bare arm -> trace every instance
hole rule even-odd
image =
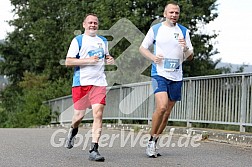
[[[185,61],[191,61],[193,58],[193,54],[194,56],[193,50],[189,50],[188,46],[187,48],[186,46],[184,50],[183,48],[184,60]]]
[[[193,58],[193,54],[194,56],[193,50],[189,50],[189,49],[186,44],[186,42],[184,38],[179,38],[178,41],[181,46],[183,50],[184,58],[184,60],[189,61],[191,61]]]
[[[139,51],[143,56],[157,64],[158,64],[163,60],[163,56],[162,55],[158,55],[156,56],[153,54],[147,49],[141,46],[140,45]]]
[[[91,57],[82,59],[72,58],[67,57],[65,63],[66,66],[69,67],[78,66],[89,65],[96,64],[99,60],[98,56],[93,56]]]
[[[190,51],[189,49],[189,55],[190,56],[186,57],[186,61],[190,61],[193,60],[193,55],[194,55],[193,51]],[[185,54],[186,54],[186,53],[185,52]]]

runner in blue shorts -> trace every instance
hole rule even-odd
[[[188,60],[192,60],[193,56],[193,49],[190,38],[187,28],[177,23],[179,16],[180,12],[180,8],[177,3],[168,3],[165,7],[163,14],[166,20],[164,22],[153,25],[149,30],[144,39],[139,49],[140,53],[145,57],[152,61],[152,69],[151,73],[153,86],[155,95],[156,107],[152,117],[152,128],[150,134],[151,136],[146,150],[146,154],[150,157],[156,157],[160,155],[157,151],[157,147],[156,147],[159,136],[167,125],[167,122],[173,107],[177,101],[181,101],[181,93],[183,73],[182,72],[182,65],[183,61]],[[154,52],[152,53],[149,49],[152,44],[154,45]]]

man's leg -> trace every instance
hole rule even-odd
[[[74,109],[74,114],[72,120],[72,124],[70,125],[74,128],[78,128],[79,125],[84,117],[85,113],[85,110],[78,110]]]
[[[92,135],[92,142],[97,143],[98,143],[101,133],[102,127],[102,118],[103,114],[104,106],[103,104],[94,104],[93,106],[92,104],[93,112],[93,120]]]
[[[178,81],[168,81],[168,90],[167,92],[169,97],[168,98],[168,104],[167,109],[163,116],[162,121],[156,134],[156,137],[155,142],[157,143],[158,138],[159,136],[163,131],[167,125],[167,123],[173,108],[176,102],[177,101],[181,100],[181,95],[182,81],[176,82]],[[160,156],[162,155],[157,152],[157,155]]]
[[[72,95],[74,106],[74,113],[72,118],[72,122],[66,141],[65,147],[69,149],[73,148],[75,136],[78,132],[78,127],[82,120],[85,114],[85,111],[88,106],[90,106],[90,102],[88,100],[88,93],[91,88],[90,86],[84,86],[86,87],[79,86],[77,87],[73,87],[72,90]]]
[[[151,137],[150,139],[146,150],[146,154],[150,157],[154,157],[154,158],[158,156],[156,150],[156,140],[158,133],[158,131],[160,127],[162,124],[163,118],[167,110],[168,106],[168,97],[167,92],[157,92],[155,95],[156,104],[156,108],[155,111],[152,116],[152,124],[151,133]]]
[[[163,116],[164,116],[168,108],[168,97],[167,92],[159,92],[155,94],[156,106],[155,112],[153,114],[152,119],[152,123],[151,136],[156,137],[157,137],[158,131],[163,120]]]
[[[94,104],[93,106],[92,104],[93,114],[93,118],[92,135],[92,141],[90,151],[89,160],[96,161],[103,161],[106,159],[102,156],[101,156],[98,150],[98,145],[99,139],[101,135],[102,127],[102,118],[104,109],[104,105],[102,104]]]
[[[161,134],[167,125],[167,122],[171,112],[176,102],[176,101],[180,101],[181,99],[181,95],[182,81],[169,81],[168,88],[168,92],[167,96],[169,94],[168,100],[168,104],[167,109],[164,114],[162,120],[162,121],[157,132],[157,136]]]
[[[98,150],[98,145],[99,139],[101,135],[102,125],[102,119],[104,108],[104,107],[106,103],[105,98],[106,100],[106,87],[102,86],[101,87],[97,86],[93,86],[92,90],[90,92],[90,101],[92,105],[93,113],[93,119],[92,136],[92,140],[91,147],[89,151],[90,152],[89,156],[89,160],[96,161],[103,161],[105,160],[103,156],[101,156]]]
[[[158,140],[160,133],[161,135],[163,131],[167,125],[168,120],[173,107],[175,105],[176,101],[170,101],[170,98],[168,101],[168,106],[167,110],[164,114],[160,125],[156,134],[155,141],[156,146],[157,144],[157,140]],[[157,156],[161,156],[162,155],[158,152],[158,148],[156,147]]]
[[[177,101],[171,101],[169,98],[168,101],[168,106],[167,110],[164,114],[160,125],[158,130],[156,134],[157,136],[158,138],[159,136],[163,131],[167,125],[168,120],[171,112],[176,102]]]
[[[74,109],[74,114],[72,119],[72,123],[70,128],[68,134],[65,145],[66,148],[71,149],[73,147],[74,143],[74,138],[78,132],[78,127],[82,120],[84,116],[85,112],[85,110],[78,110]]]

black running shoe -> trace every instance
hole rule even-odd
[[[75,136],[78,132],[78,128],[72,128],[72,126],[69,130],[69,131],[68,135],[66,139],[65,147],[69,149],[73,148],[74,144]]]

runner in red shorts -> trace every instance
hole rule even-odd
[[[84,30],[85,28],[85,33],[78,36],[73,39],[70,45],[67,55],[66,62],[66,66],[74,66],[74,72],[72,90],[72,96],[74,104],[74,112],[71,127],[68,134],[66,141],[65,147],[69,149],[73,147],[75,137],[78,132],[78,127],[85,115],[85,112],[87,108],[91,107],[93,111],[92,141],[91,145],[91,149],[89,151],[89,160],[98,161],[105,161],[104,157],[99,154],[98,149],[98,144],[101,133],[102,123],[102,117],[104,109],[105,104],[106,92],[106,88],[107,84],[106,77],[104,71],[104,67],[105,63],[110,64],[114,64],[114,59],[109,55],[108,48],[108,43],[105,37],[96,35],[99,23],[98,18],[95,14],[89,14],[84,18],[83,25]]]

